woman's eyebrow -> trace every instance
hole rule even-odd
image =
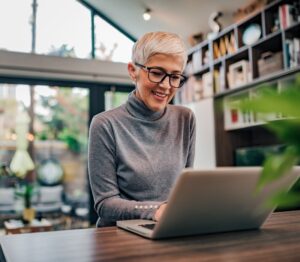
[[[166,69],[162,67],[158,66],[150,66],[147,68],[152,68],[159,69],[167,73],[169,73]],[[181,71],[177,70],[173,70],[175,71],[171,71],[170,73],[181,74],[182,74]]]

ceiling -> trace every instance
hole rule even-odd
[[[202,32],[205,35],[211,31],[208,22],[209,15],[216,11],[220,11],[224,14],[218,21],[222,24],[223,28],[233,23],[232,13],[240,7],[244,7],[250,0],[163,0],[85,0],[85,2],[89,4],[99,11],[133,37],[137,39],[146,32],[153,31],[168,31],[178,33],[188,43],[189,36]],[[152,11],[152,18],[148,21],[143,20],[142,15],[146,8],[150,8]]]

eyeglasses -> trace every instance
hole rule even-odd
[[[166,72],[162,69],[157,67],[148,67],[138,63],[135,63],[135,65],[148,72],[148,78],[150,82],[157,83],[161,83],[166,79],[164,78],[169,77],[169,82],[170,86],[174,88],[181,88],[187,79],[187,77],[181,74],[173,73],[170,74]]]

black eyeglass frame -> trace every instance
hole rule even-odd
[[[165,79],[167,77],[169,77],[169,83],[171,87],[176,88],[181,88],[183,86],[187,79],[188,78],[184,75],[176,73],[168,73],[164,70],[162,68],[154,67],[150,67],[140,64],[136,62],[134,64],[139,67],[143,69],[147,70],[148,76],[149,81],[153,83],[158,83],[158,84],[162,83]],[[151,80],[149,76],[149,74],[151,69],[155,69],[160,70],[165,74],[159,82]],[[171,77],[174,76],[174,75],[182,77],[182,81],[181,79],[180,84],[178,87],[172,85],[171,82]]]

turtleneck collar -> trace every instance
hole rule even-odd
[[[147,120],[154,121],[160,119],[164,114],[166,110],[166,108],[162,110],[158,111],[153,111],[146,106],[135,94],[136,91],[134,90],[129,94],[128,99],[126,103],[126,108],[130,114],[137,118]]]

